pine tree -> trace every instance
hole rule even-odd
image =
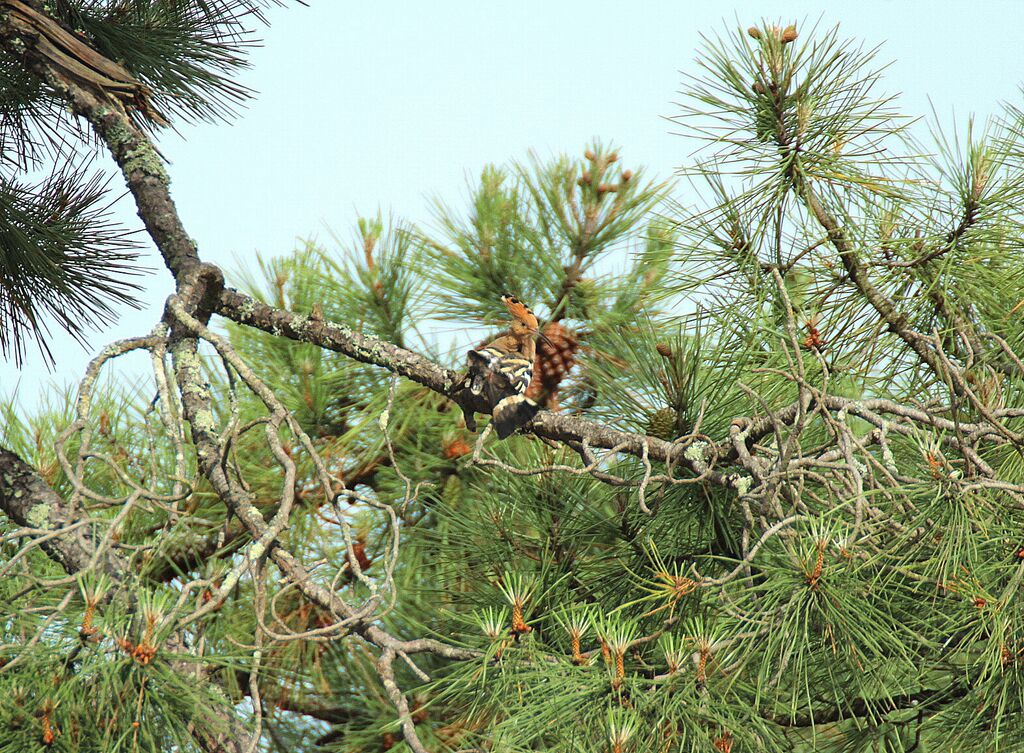
[[[65,167],[95,142],[113,153],[177,287],[154,329],[101,350],[74,393],[58,394],[32,417],[6,404],[0,439],[0,751],[574,751],[578,753],[1015,751],[1024,748],[1024,536],[1021,277],[1024,112],[1009,105],[999,121],[929,147],[916,143],[882,85],[874,55],[832,31],[763,23],[708,39],[677,120],[697,150],[683,170],[702,190],[700,207],[673,204],[673,186],[628,163],[628,151],[593,143],[580,158],[528,159],[485,169],[467,199],[437,201],[434,231],[378,216],[360,220],[347,247],[306,246],[239,276],[204,263],[178,220],[152,138],[165,123],[218,115],[245,93],[230,81],[243,43],[238,21],[260,5],[235,2],[30,3],[0,0],[5,154],[64,165],[34,188],[0,171],[5,258],[15,262],[0,278],[5,354],[18,355],[50,307],[71,307],[62,325],[73,329],[131,294],[132,248],[99,214],[108,186]],[[512,437],[498,441],[484,417],[472,433],[454,401],[469,350],[496,339],[507,325],[504,294],[516,295],[538,315],[541,333],[528,395],[546,408]],[[134,385],[118,377],[117,358],[139,349],[152,356],[152,378]],[[39,152],[41,134],[64,135]]]

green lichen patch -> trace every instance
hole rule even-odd
[[[118,155],[122,170],[127,179],[134,173],[139,172],[157,178],[163,185],[169,185],[170,180],[159,155],[153,145],[119,117],[104,120],[103,129],[104,137],[114,154]],[[96,113],[101,120],[108,112]]]
[[[752,478],[748,476],[737,476],[732,482],[735,489],[736,489],[739,496],[744,496],[750,491],[752,484]]]
[[[50,505],[41,503],[31,507],[27,514],[26,519],[30,526],[39,529],[50,529],[52,526],[50,522],[50,514],[51,510]]]
[[[137,171],[156,178],[164,185],[169,185],[170,179],[156,150],[147,142],[141,142],[135,148],[128,151],[125,155],[125,159],[122,165],[122,169],[127,178]]]

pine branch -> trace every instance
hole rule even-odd
[[[53,361],[44,338],[46,331],[44,315],[54,319],[62,329],[81,340],[86,326],[101,326],[114,318],[113,304],[139,306],[134,294],[140,287],[130,279],[142,273],[136,265],[138,244],[132,234],[108,219],[107,182],[98,177],[82,178],[89,166],[71,161],[56,169],[54,173],[32,187],[0,178],[0,318],[5,322],[0,331],[0,351],[19,362],[24,352],[26,333],[34,333],[45,356]]]
[[[358,361],[379,366],[449,397],[459,375],[415,353],[374,337],[358,333],[346,326],[292,313],[257,301],[238,291],[227,289],[221,292],[216,304],[216,313],[238,323],[293,340],[311,343],[346,355]],[[726,488],[735,488],[740,480],[736,474],[709,469],[709,458],[726,465],[735,462],[738,456],[735,437],[720,440],[695,453],[677,444],[646,435],[619,431],[595,421],[571,415],[541,411],[523,430],[577,448],[613,449],[632,456],[671,464]],[[984,422],[972,424],[947,419],[934,411],[927,411],[883,399],[855,400],[821,393],[816,400],[831,410],[846,411],[866,419],[879,428],[911,435],[913,428],[896,425],[884,416],[952,432],[959,430],[967,435],[980,437],[999,433],[998,429]],[[748,448],[781,425],[789,424],[802,412],[798,402],[758,416],[733,418],[733,427]],[[1017,416],[1017,411],[1000,411],[1002,419]]]
[[[401,641],[377,624],[377,598],[357,607],[314,579],[304,564],[281,543],[280,536],[288,522],[288,507],[283,503],[269,525],[252,503],[248,492],[228,471],[222,462],[224,446],[214,426],[210,391],[199,366],[198,337],[223,346],[223,341],[205,327],[223,284],[223,275],[216,266],[204,264],[179,285],[178,293],[168,301],[168,314],[177,324],[176,342],[171,352],[181,396],[183,414],[189,425],[201,471],[228,508],[246,527],[253,540],[243,553],[243,563],[255,563],[269,557],[306,598],[338,619],[338,624],[359,634],[382,651],[376,665],[378,674],[399,714],[406,743],[415,751],[426,752],[410,719],[408,703],[395,680],[393,662],[398,656],[426,652],[453,659],[475,659],[479,653],[425,638]],[[254,387],[269,409],[308,445],[308,440],[271,393]],[[360,337],[348,331],[348,337]],[[350,562],[356,560],[350,550]]]
[[[459,381],[459,373],[444,368],[415,353],[374,337],[357,333],[347,326],[292,313],[260,302],[236,290],[226,289],[220,293],[215,312],[238,323],[293,340],[312,343],[324,348],[344,354],[358,361],[379,366],[449,397]],[[524,429],[541,437],[567,443],[586,443],[590,448],[616,449],[639,458],[646,454],[652,461],[669,462],[679,468],[684,468],[697,475],[707,472],[707,463],[686,457],[684,448],[654,437],[619,431],[590,420],[560,413],[543,411]],[[731,486],[735,481],[723,474],[713,471],[708,478],[724,486]]]
[[[95,80],[86,76],[70,76],[47,52],[47,48],[39,43],[40,37],[27,32],[15,22],[17,17],[3,5],[4,12],[0,14],[0,44],[10,55],[23,56],[29,68],[66,100],[74,112],[87,120],[106,145],[121,170],[139,209],[139,214],[162,255],[168,268],[177,278],[199,263],[195,245],[184,229],[168,190],[169,179],[164,169],[160,155],[147,134],[138,127],[125,111],[122,98],[123,88],[111,85],[106,79]],[[18,0],[3,0],[10,4]]]
[[[965,697],[972,690],[967,682],[953,681],[945,688],[924,690],[875,699],[857,698],[840,705],[814,713],[793,716],[761,713],[762,717],[782,726],[796,728],[826,725],[857,717],[867,717],[876,718],[893,712],[912,708],[921,712],[929,712]]]
[[[857,259],[856,252],[848,240],[838,221],[821,203],[809,181],[803,180],[798,187],[809,210],[829,236],[851,281],[881,317],[891,331],[898,335],[932,371],[942,381],[946,371],[933,349],[926,344],[922,335],[911,328],[907,316],[899,311],[891,300],[871,283],[866,267]],[[958,374],[952,372],[950,376],[958,394],[962,393],[963,386]]]
[[[248,529],[254,540],[245,556],[253,560],[269,556],[306,597],[329,612],[352,621],[354,628],[375,645],[407,653],[429,652],[452,658],[473,658],[477,653],[452,647],[427,639],[400,641],[372,623],[371,617],[316,582],[297,558],[276,540],[281,531],[275,532],[252,503],[246,490],[226,471],[221,462],[223,446],[209,419],[212,415],[211,396],[195,356],[197,345],[195,337],[184,337],[181,332],[172,354],[181,391],[184,415],[190,426],[201,469],[220,497]],[[203,264],[179,288],[179,293],[169,301],[169,312],[187,329],[209,341],[221,340],[201,323],[212,314],[212,306],[202,305],[202,301],[216,300],[216,292],[224,282],[220,270],[213,265]],[[410,360],[433,364],[407,351],[388,346],[407,355]],[[382,342],[349,332],[351,337]],[[194,309],[201,318],[196,318],[187,312]]]

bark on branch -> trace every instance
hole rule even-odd
[[[126,571],[125,564],[116,555],[109,551],[99,557],[95,563],[97,547],[93,529],[87,520],[69,506],[31,467],[12,451],[0,446],[0,510],[19,526],[56,532],[54,536],[43,541],[39,547],[69,574],[74,574],[93,567],[116,581],[122,580]]]

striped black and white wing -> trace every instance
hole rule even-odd
[[[477,396],[487,392],[496,393],[492,404],[508,394],[523,394],[531,382],[533,363],[518,353],[509,353],[498,348],[489,346],[476,350],[469,351],[469,367],[464,386]]]
[[[533,362],[518,352],[508,352],[492,345],[469,352],[469,368],[462,386],[483,401],[492,413],[499,438],[505,438],[533,417],[540,407],[524,396],[532,379]],[[476,426],[471,416],[467,420],[467,426]]]
[[[510,390],[517,394],[524,394],[531,383],[533,363],[519,354],[509,354],[500,359],[496,366],[506,381]]]
[[[503,351],[492,347],[486,347],[476,350],[469,350],[468,355],[468,369],[464,386],[475,395],[480,395],[484,390],[489,375],[498,370],[501,358],[508,355]]]
[[[534,417],[539,409],[539,405],[525,395],[532,378],[533,363],[518,353],[502,359],[499,368],[508,385],[502,398],[495,402],[492,414],[494,427],[500,440],[508,437]]]

